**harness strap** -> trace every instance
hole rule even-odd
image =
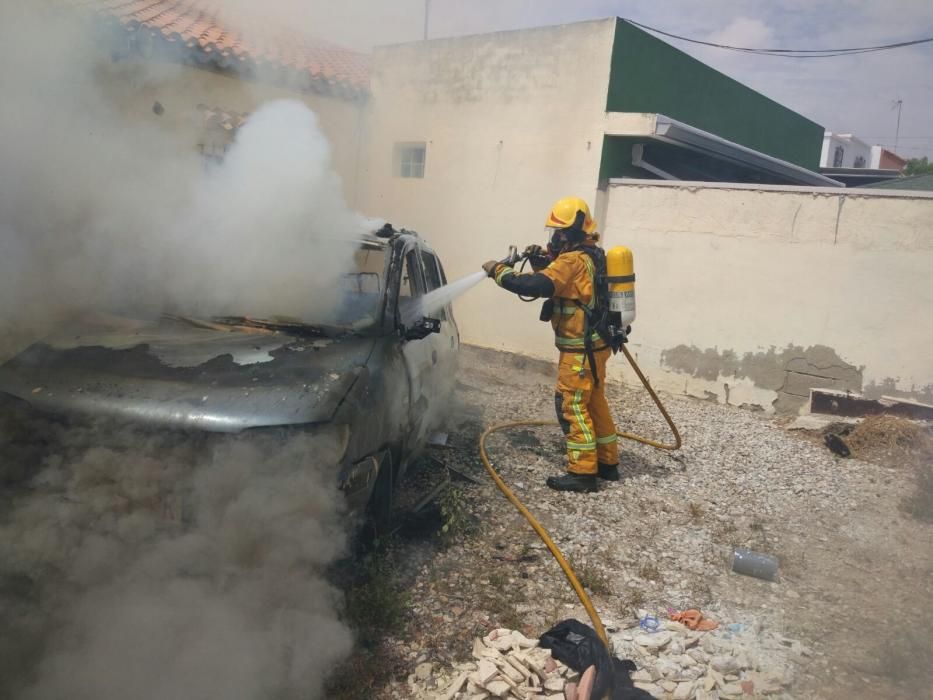
[[[586,335],[584,340],[584,344],[587,361],[589,362],[590,367],[594,380],[594,387],[598,387],[600,383],[600,379],[599,377],[593,349],[592,339],[590,331],[590,323],[589,314],[585,313],[586,319]]]
[[[576,299],[572,300],[583,312],[585,321],[584,332],[584,353],[594,379],[594,387],[598,387],[600,382],[593,348],[592,337],[591,310]],[[594,290],[594,299],[595,297],[595,288]]]
[[[594,381],[594,387],[599,387],[600,381],[594,354],[592,338],[593,329],[592,316],[593,312],[598,306],[597,270],[591,255],[583,246],[576,247],[585,253],[584,261],[590,280],[592,290],[590,303],[585,305],[577,299],[572,300],[583,312],[585,321],[584,328],[584,347],[586,359],[589,364]]]

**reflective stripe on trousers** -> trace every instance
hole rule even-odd
[[[568,471],[583,474],[596,474],[599,462],[609,464],[618,464],[618,440],[615,427],[604,392],[605,382],[601,381],[598,387],[594,387],[593,376],[584,355],[565,352],[560,355],[555,401],[559,421],[566,436]],[[605,377],[606,362],[612,353],[609,348],[593,352],[599,377]]]

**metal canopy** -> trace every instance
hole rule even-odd
[[[655,120],[654,133],[648,135],[654,140],[685,148],[708,155],[715,158],[736,163],[742,166],[775,174],[795,184],[843,187],[843,183],[789,162],[762,153],[657,113]]]

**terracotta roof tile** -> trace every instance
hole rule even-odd
[[[331,85],[337,85],[356,93],[368,90],[369,76],[368,56],[324,41],[308,38],[290,29],[274,30],[270,27],[251,27],[247,35],[226,29],[218,18],[217,0],[72,0],[73,4],[86,8],[118,23],[129,31],[147,30],[159,34],[165,41],[181,43],[213,59],[229,58],[276,66],[305,75],[312,80]]]
[[[241,127],[249,117],[249,113],[238,112],[225,110],[203,104],[199,104],[196,108],[200,111],[204,126],[210,128],[221,128],[227,131],[233,131]]]

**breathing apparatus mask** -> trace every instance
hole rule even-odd
[[[547,246],[547,250],[550,257],[554,259],[568,248],[582,243],[586,235],[583,228],[586,214],[582,211],[578,211],[573,224],[569,227],[563,228],[546,228],[550,233]]]

